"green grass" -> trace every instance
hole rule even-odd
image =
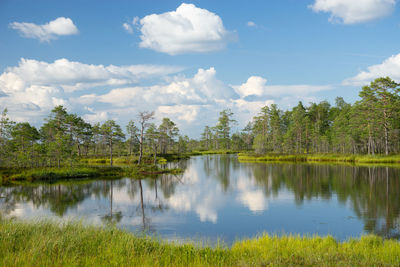
[[[0,169],[0,185],[25,182],[35,182],[39,181],[52,182],[59,180],[72,179],[77,179],[99,177],[121,178],[122,176],[141,179],[145,175],[156,175],[164,173],[170,173],[177,174],[183,172],[183,170],[178,168],[172,169],[162,169],[154,165],[143,164],[141,165],[132,165],[123,167],[117,166],[94,166],[74,167],[52,168],[36,168],[28,169],[6,168]]]
[[[261,155],[245,153],[239,153],[238,157],[239,161],[246,162],[311,162],[330,162],[343,163],[366,164],[374,163],[383,164],[400,164],[400,155],[391,155],[387,156],[383,155],[370,156],[366,155],[354,155],[332,154],[271,154]]]
[[[0,184],[4,184],[25,181],[29,182],[42,181],[54,181],[62,179],[69,179],[97,177],[99,176],[104,177],[117,176],[123,174],[124,168],[116,167],[98,166],[96,167],[79,167],[47,168],[42,168],[22,169],[8,168],[0,170]]]
[[[138,156],[122,156],[120,157],[114,157],[113,160],[113,164],[116,165],[136,164],[137,164],[138,160]],[[101,164],[110,164],[110,160],[109,158],[105,158],[101,157],[103,158],[84,158],[80,160],[81,163],[86,164],[92,165]],[[144,159],[148,160],[147,158]]]
[[[170,153],[166,154],[161,154],[157,155],[157,164],[164,164],[168,162],[184,159],[186,159],[195,154],[189,153]],[[133,165],[137,164],[139,157],[135,155],[130,156],[122,156],[113,158],[113,165]],[[102,157],[100,158],[84,158],[79,161],[84,164],[95,165],[110,164],[110,159]],[[144,154],[142,161],[147,164],[153,164],[153,156],[150,154]]]
[[[213,248],[194,244],[186,244],[168,243],[159,239],[133,234],[113,228],[100,228],[72,223],[67,223],[62,225],[48,222],[33,222],[27,223],[4,220],[0,222],[0,266],[400,266],[400,242],[392,240],[383,240],[379,237],[373,236],[365,236],[358,240],[354,239],[341,243],[330,237],[306,237],[292,236],[280,237],[264,235],[258,238],[235,242],[231,248],[219,246]]]
[[[198,155],[215,154],[234,154],[239,153],[239,151],[231,150],[207,150],[203,151],[197,151],[195,152],[197,156]]]

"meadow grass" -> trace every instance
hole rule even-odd
[[[387,156],[383,155],[354,155],[332,154],[283,154],[273,153],[264,155],[260,155],[247,153],[239,153],[238,156],[239,161],[244,162],[310,162],[323,162],[342,163],[365,164],[375,163],[380,164],[400,164],[400,155],[391,155]]]
[[[169,243],[153,237],[148,237],[119,230],[114,227],[93,227],[71,222],[62,224],[51,222],[22,222],[3,220],[0,223],[0,266],[400,266],[400,242],[393,240],[385,240],[376,236],[365,236],[360,239],[353,239],[346,242],[337,242],[333,237],[312,237],[286,236],[282,237],[263,235],[258,238],[234,242],[231,248],[224,246],[211,247],[198,245],[194,243],[187,244]]]
[[[143,178],[143,175],[156,175],[166,173],[178,174],[184,171],[178,168],[166,169],[162,169],[155,165],[143,164],[142,165],[116,166],[108,166],[102,165],[74,167],[50,168],[30,168],[26,169],[20,168],[2,168],[0,171],[0,185],[5,184],[42,181],[47,182],[52,182],[60,180],[90,178],[98,177],[119,178],[123,176],[133,178]]]

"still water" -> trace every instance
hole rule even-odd
[[[194,239],[214,242],[219,239],[230,245],[234,240],[257,236],[265,232],[272,234],[308,234],[331,235],[342,240],[368,233],[374,233],[384,237],[400,239],[400,168],[382,167],[358,167],[342,165],[280,164],[244,163],[238,162],[236,155],[208,155],[194,157],[176,164],[185,170],[183,174],[175,175],[161,175],[157,179],[151,178],[140,180],[126,178],[112,181],[108,180],[72,181],[54,184],[43,184],[24,186],[0,187],[0,211],[2,218],[37,219],[49,218],[57,220],[66,220],[77,219],[86,223],[100,225],[112,222],[121,228],[133,231],[145,231],[170,240]]]

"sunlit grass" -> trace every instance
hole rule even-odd
[[[385,240],[376,236],[365,236],[358,240],[354,239],[341,243],[330,237],[311,237],[289,236],[280,237],[264,235],[258,238],[235,242],[231,248],[219,246],[213,248],[192,243],[188,244],[168,243],[157,238],[135,235],[112,227],[101,228],[73,223],[59,224],[47,222],[34,222],[26,223],[6,220],[0,222],[0,266],[7,266],[266,266],[270,265],[275,266],[398,266],[400,262],[400,242],[392,240]]]
[[[35,182],[39,181],[52,182],[65,179],[77,179],[99,177],[119,178],[123,176],[128,177],[141,179],[145,175],[156,175],[166,173],[178,174],[183,172],[183,169],[175,168],[170,169],[166,168],[161,168],[155,165],[149,164],[135,165],[128,165],[123,167],[119,166],[114,166],[114,167],[102,165],[95,166],[77,167],[47,168],[18,169],[12,168],[8,169],[4,168],[0,170],[0,184],[5,184],[25,182]]]
[[[115,176],[122,173],[124,169],[117,167],[107,167],[79,167],[47,168],[18,169],[3,169],[0,173],[1,183],[3,184],[11,182],[26,181],[30,182],[41,181],[52,181],[62,179],[83,178],[87,178],[99,176],[105,177],[106,176]]]
[[[200,155],[213,154],[235,154],[239,152],[240,151],[232,150],[207,150],[203,151],[197,151],[193,153]]]
[[[395,164],[400,163],[400,155],[388,155],[390,156],[380,155],[371,156],[365,155],[353,155],[331,154],[272,154],[260,155],[245,153],[239,153],[238,159],[243,162],[271,162],[275,161],[288,162],[332,162],[353,163],[357,164],[376,163],[386,163]]]

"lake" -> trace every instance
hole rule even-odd
[[[185,170],[183,174],[175,175],[168,174],[153,178],[138,180],[126,178],[115,180],[74,180],[51,184],[24,185],[0,187],[0,216],[7,218],[30,219],[79,220],[85,223],[100,225],[114,223],[119,227],[135,232],[144,230],[148,233],[158,235],[168,240],[202,240],[213,243],[218,239],[230,245],[234,240],[254,237],[263,233],[275,234],[330,235],[342,240],[368,233],[373,233],[388,238],[400,239],[400,168],[396,167],[275,163],[271,164],[257,163],[240,163],[235,155],[206,155],[194,157],[172,164]]]

